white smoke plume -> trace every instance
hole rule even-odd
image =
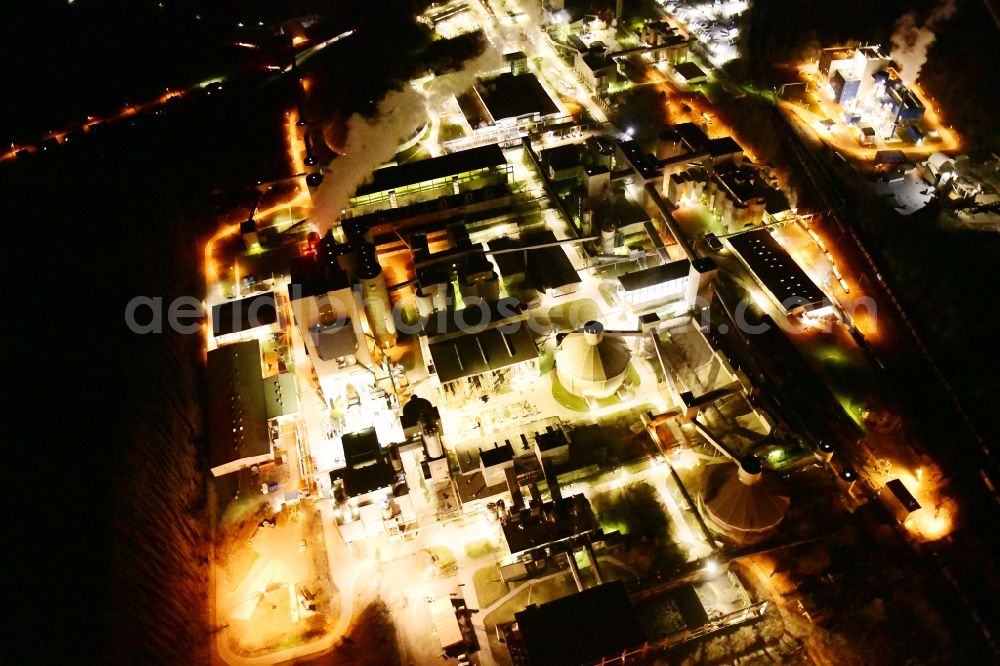
[[[350,198],[376,167],[391,159],[397,152],[400,143],[411,137],[428,119],[428,103],[439,109],[443,97],[464,92],[473,84],[478,73],[495,69],[503,62],[496,49],[487,41],[483,54],[464,62],[462,69],[434,79],[427,96],[408,85],[401,90],[391,91],[380,100],[373,118],[369,119],[357,114],[352,115],[347,124],[347,136],[344,153],[334,160],[330,169],[325,172],[323,182],[314,195],[314,208],[310,217],[322,236],[340,216]]]
[[[956,9],[955,0],[946,0],[932,10],[922,25],[914,12],[905,13],[897,22],[891,39],[892,47],[891,57],[898,64],[900,77],[908,87],[915,83],[926,60],[929,47],[937,39],[933,29],[938,23],[951,17]]]
[[[489,41],[485,41],[485,46],[483,51],[480,55],[465,62],[462,69],[436,77],[429,87],[429,103],[438,108],[448,97],[463,94],[475,84],[477,76],[485,72],[494,71],[504,63],[499,51]]]
[[[314,195],[314,207],[311,216],[321,235],[338,219],[353,194],[374,169],[394,156],[400,143],[411,136],[428,117],[424,97],[411,87],[407,86],[402,90],[389,91],[378,103],[375,116],[370,119],[357,114],[351,116],[347,124],[347,137],[344,153],[334,160],[330,169],[325,172],[323,182]]]

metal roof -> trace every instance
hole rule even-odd
[[[378,169],[372,173],[372,182],[363,185],[356,191],[355,196],[387,191],[418,183],[429,181],[479,169],[500,166],[506,164],[506,158],[497,144],[483,146],[397,166]]]
[[[209,352],[207,361],[209,461],[212,468],[245,458],[257,457],[270,453],[271,447],[266,423],[267,415],[262,375],[260,348],[257,339],[221,347]]]
[[[552,666],[577,666],[598,661],[603,657],[620,656],[626,649],[639,647],[647,640],[638,616],[621,581],[613,581],[537,606],[533,604],[514,614],[531,663]]]
[[[729,242],[756,276],[782,306],[785,312],[789,313],[800,307],[810,310],[830,305],[830,302],[824,293],[818,288],[767,229],[760,229],[730,237]]]
[[[477,333],[471,333],[433,343],[429,347],[437,374],[441,382],[448,382],[464,377],[471,377],[536,358],[538,354],[533,337],[525,325],[518,325],[513,332],[503,333],[497,328],[487,329]]]
[[[343,357],[353,355],[357,352],[358,344],[357,336],[351,319],[347,317],[346,321],[329,325],[315,324],[309,330],[318,354],[321,360],[330,361]]]
[[[212,309],[213,335],[218,336],[239,332],[273,324],[277,321],[277,312],[274,293],[270,291],[262,294],[258,294],[241,299],[215,305]]]
[[[625,291],[633,291],[647,287],[688,277],[690,269],[690,262],[687,258],[657,266],[624,274],[618,277],[619,282]]]
[[[558,113],[558,109],[533,74],[525,74],[515,75],[507,73],[481,81],[476,84],[476,90],[494,121],[534,114],[545,116]]]
[[[298,412],[298,400],[293,373],[283,373],[262,380],[265,403],[265,410],[267,419],[293,415]]]
[[[489,467],[507,462],[512,461],[514,456],[512,445],[506,443],[502,446],[495,444],[493,448],[480,449],[480,461],[484,467]]]
[[[693,62],[686,62],[675,65],[675,69],[679,75],[687,81],[707,77],[707,74]]]

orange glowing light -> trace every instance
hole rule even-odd
[[[956,502],[943,493],[944,482],[940,472],[934,465],[919,467],[914,471],[901,470],[898,475],[906,488],[921,505],[921,508],[909,515],[903,524],[915,539],[922,541],[933,541],[945,537],[952,531],[957,510]]]

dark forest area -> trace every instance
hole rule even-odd
[[[984,350],[990,349],[994,329],[986,323],[1000,304],[990,274],[1000,253],[1000,237],[995,233],[952,224],[946,211],[934,204],[906,218],[897,213],[876,195],[868,177],[823,153],[818,155],[850,200],[845,216],[877,261],[883,273],[963,401],[967,410],[986,437],[996,431],[991,414],[998,385],[996,359]],[[994,112],[1000,102],[1000,87],[992,84],[1000,57],[1000,28],[981,0],[958,0],[953,3],[890,0],[874,3],[851,0],[835,3],[808,0],[793,2],[755,1],[744,17],[741,60],[732,64],[734,72],[767,87],[792,80],[788,63],[817,56],[820,48],[848,43],[877,43],[891,51],[891,36],[901,17],[912,11],[918,24],[945,8],[955,10],[932,24],[935,39],[930,42],[918,82],[940,107],[943,116],[962,134],[966,152],[996,151],[1000,140]]]

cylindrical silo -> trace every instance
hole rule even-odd
[[[361,290],[362,301],[369,326],[378,346],[383,349],[391,347],[396,343],[396,329],[384,275],[381,267],[376,258],[374,246],[366,243],[359,246],[358,269],[358,277]]]

